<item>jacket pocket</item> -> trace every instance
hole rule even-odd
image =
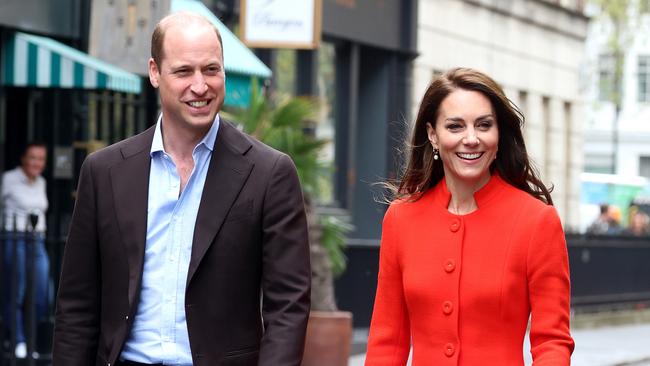
[[[246,347],[233,350],[225,352],[224,354],[224,358],[239,356],[241,356],[259,352],[259,346],[248,346],[250,347]]]

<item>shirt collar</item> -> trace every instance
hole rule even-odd
[[[201,141],[197,144],[195,148],[201,145],[203,145],[211,151],[213,150],[220,122],[220,117],[218,112],[215,117],[214,121],[211,127]],[[156,125],[150,153],[151,156],[158,152],[165,152],[163,143],[161,125],[162,127],[162,115],[161,113],[156,124]]]

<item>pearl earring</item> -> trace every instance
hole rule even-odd
[[[439,150],[435,148],[434,149],[434,154],[433,158],[434,160],[438,160],[439,158]]]

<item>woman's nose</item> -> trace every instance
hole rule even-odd
[[[464,138],[464,143],[470,145],[475,145],[479,143],[479,141],[478,137],[474,131],[468,131]]]

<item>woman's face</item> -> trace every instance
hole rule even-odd
[[[41,146],[31,146],[25,153],[21,160],[21,165],[24,172],[30,179],[34,179],[40,175],[43,171],[45,167],[46,161],[46,157],[47,153],[45,148]]]
[[[458,182],[480,186],[486,183],[490,177],[489,166],[494,161],[498,149],[499,133],[495,112],[489,99],[481,92],[458,89],[448,95],[441,103],[434,126],[427,122],[427,131],[429,139],[439,151],[446,177]]]

